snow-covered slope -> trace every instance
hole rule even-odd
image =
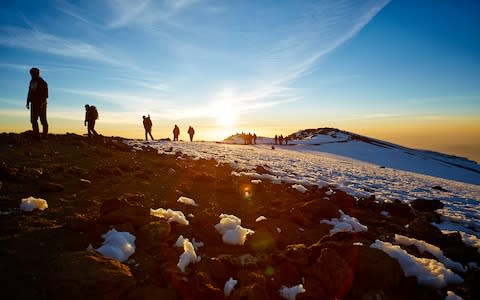
[[[469,183],[480,184],[480,165],[474,161],[463,158],[431,151],[413,149],[387,142],[332,128],[319,128],[299,131],[289,136],[288,149],[299,151],[313,151],[329,153],[347,157],[384,167],[407,171],[448,179]],[[241,137],[232,136],[224,141],[228,143],[241,143]],[[270,138],[259,138],[256,143],[260,144],[265,143],[270,144],[275,142]],[[287,147],[287,145],[279,146],[276,147]]]
[[[230,164],[235,171],[232,175],[237,176],[244,175],[259,180],[269,180],[275,183],[284,183],[291,184],[297,189],[302,186],[308,189],[331,186],[343,190],[356,197],[367,197],[374,195],[380,201],[387,201],[398,200],[408,202],[419,198],[441,200],[445,206],[441,213],[444,221],[438,226],[443,230],[457,230],[480,237],[480,185],[475,185],[389,168],[382,168],[377,165],[360,161],[346,157],[318,151],[293,151],[303,149],[302,145],[292,146],[273,146],[268,144],[246,145],[227,144],[208,142],[172,142],[168,141],[142,142],[133,141],[129,144],[135,147],[148,145],[157,149],[158,153],[170,155],[183,154],[177,158],[183,160],[187,156],[193,159],[214,159],[221,163]]]

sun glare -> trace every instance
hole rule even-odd
[[[216,118],[216,124],[225,127],[229,127],[234,125],[236,121],[236,113],[232,106],[228,103],[218,103],[213,107],[212,111],[212,115]]]

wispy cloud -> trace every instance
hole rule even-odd
[[[81,10],[80,12],[79,7],[65,0],[56,0],[55,7],[57,9],[65,14],[86,24],[93,27],[98,27],[98,25],[93,22],[89,19],[83,16]]]
[[[169,0],[159,1],[143,0],[139,1],[119,0],[115,0],[107,2],[112,12],[111,20],[107,25],[108,28],[115,29],[131,25],[132,24],[150,24],[158,22],[164,22],[172,18],[181,11],[186,9],[201,1],[199,0]]]
[[[166,82],[151,80],[146,79],[142,79],[123,77],[107,77],[107,79],[111,79],[116,81],[123,82],[128,84],[133,85],[152,90],[161,91],[168,91],[170,87]]]
[[[142,19],[142,14],[149,11],[149,5],[151,5],[151,1],[149,0],[136,1],[122,0],[116,0],[112,1],[108,1],[113,12],[112,21],[108,25],[108,27],[113,28],[119,28],[125,26],[130,23]]]
[[[0,68],[6,68],[15,70],[24,72],[29,70],[31,67],[26,65],[18,64],[4,63],[0,63]]]
[[[247,16],[243,23],[253,23],[254,29],[237,32],[236,40],[245,41],[240,45],[252,51],[248,57],[241,52],[228,53],[230,60],[241,61],[252,70],[244,79],[236,79],[231,87],[232,93],[229,98],[235,99],[240,112],[244,106],[250,109],[261,109],[265,103],[279,104],[299,100],[292,86],[296,80],[305,76],[314,71],[320,59],[354,37],[388,4],[389,0],[359,2],[355,1],[336,1],[332,2],[324,1],[315,2],[310,6],[302,6],[296,11],[290,13],[294,16],[287,23],[276,17],[277,13],[274,7],[266,11],[252,12],[252,20]],[[213,93],[215,100],[223,99],[219,95],[224,87],[220,86],[218,91]],[[216,49],[216,53],[211,55],[221,55],[223,49]],[[254,49],[250,49],[249,44],[255,45]]]
[[[72,94],[78,95],[85,96],[91,99],[95,99],[109,103],[114,104],[125,111],[130,112],[135,112],[142,111],[146,109],[153,109],[156,111],[172,107],[170,103],[171,102],[151,96],[145,96],[137,94],[131,93],[110,91],[78,90],[76,89],[60,88],[61,91]]]
[[[322,1],[311,7],[304,7],[304,11],[300,12],[299,19],[284,29],[285,33],[283,38],[262,57],[262,61],[267,62],[266,67],[278,74],[278,82],[288,83],[309,73],[313,69],[320,58],[333,51],[359,33],[378,13],[384,7],[388,4],[389,0],[381,1],[342,1],[326,2]]]
[[[118,62],[106,55],[99,49],[93,45],[82,41],[63,38],[35,29],[29,29],[11,26],[0,27],[0,45],[8,47],[24,49],[37,52],[41,52],[68,57],[72,57],[99,61],[112,64],[117,64]]]

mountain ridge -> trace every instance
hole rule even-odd
[[[313,128],[301,130],[286,136],[289,145],[276,145],[284,148],[299,151],[311,151],[324,152],[386,167],[464,182],[476,184],[480,184],[480,165],[475,161],[462,157],[429,150],[416,149],[338,129],[329,127]],[[231,136],[224,140],[225,143],[231,143],[235,144],[242,143],[241,135],[237,134]],[[258,137],[257,144],[275,144],[275,139],[264,137]]]

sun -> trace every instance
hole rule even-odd
[[[236,122],[236,118],[237,114],[235,110],[231,104],[229,103],[217,103],[213,106],[212,110],[212,114],[214,118],[215,117],[217,125],[219,125],[225,127],[229,127],[233,126]]]

